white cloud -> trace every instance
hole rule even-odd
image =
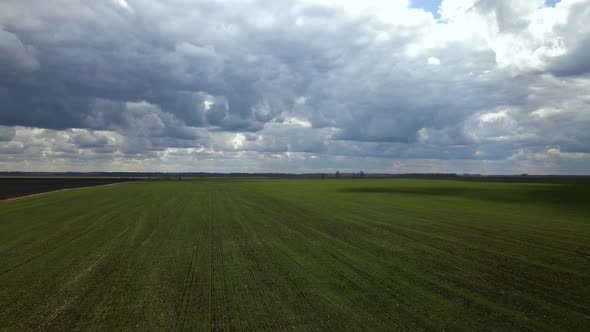
[[[433,57],[429,57],[427,60],[427,63],[430,65],[440,65],[441,63],[441,61],[437,58]]]
[[[285,119],[283,123],[287,125],[291,125],[298,126],[304,128],[310,128],[312,125],[308,120],[302,119],[295,117],[289,117]]]
[[[128,4],[125,0],[112,0],[114,3],[118,5],[127,10],[132,11],[131,7]]]
[[[563,156],[585,155],[590,149],[590,116],[584,111],[590,107],[590,63],[586,55],[590,39],[590,3],[580,0],[564,0],[549,9],[541,1],[443,0],[438,21],[432,14],[411,7],[409,1],[281,1],[213,2],[122,0],[82,3],[60,0],[50,3],[24,0],[0,3],[0,74],[7,78],[0,83],[0,142],[11,141],[13,165],[18,154],[32,166],[43,155],[61,160],[53,165],[81,162],[108,155],[117,165],[128,165],[133,160],[156,167],[161,164],[183,163],[182,158],[206,158],[214,168],[241,158],[250,170],[283,167],[289,159],[294,167],[322,169],[359,165],[369,159],[373,169],[390,169],[393,160],[403,160],[403,169],[476,169],[508,171],[518,162],[533,163],[558,147],[560,157],[551,159],[551,170],[574,169],[583,165]],[[420,168],[416,160],[429,160],[428,165]],[[17,128],[15,134],[1,128]],[[537,170],[550,166],[543,161]]]
[[[239,149],[243,146],[246,139],[245,135],[241,133],[236,133],[232,141],[231,142],[232,145],[235,150]]]
[[[473,7],[478,0],[443,0],[439,8],[438,12],[442,20],[454,20],[460,18],[473,9]]]

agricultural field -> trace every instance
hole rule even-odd
[[[0,200],[18,197],[59,190],[85,187],[103,185],[130,181],[134,179],[114,178],[93,178],[71,177],[50,177],[46,178],[32,177],[0,177]]]
[[[140,181],[52,193],[0,203],[0,330],[140,329],[191,330],[462,330],[587,330],[590,326],[590,184],[586,181],[563,183],[519,183],[437,180],[214,180]]]

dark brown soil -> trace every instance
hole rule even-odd
[[[110,184],[136,180],[137,179],[125,178],[0,178],[0,200],[46,192],[57,190]]]

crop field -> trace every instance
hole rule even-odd
[[[42,178],[34,177],[0,177],[0,200],[30,195],[58,190],[94,186],[117,183],[128,181],[132,181],[134,179],[114,178],[87,178],[65,177]]]
[[[197,330],[586,330],[590,327],[590,183],[517,183],[438,180],[214,180],[142,181],[52,193],[0,203],[0,330],[138,329]]]

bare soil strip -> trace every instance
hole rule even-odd
[[[119,182],[104,184],[98,184],[89,186],[79,187],[68,188],[46,191],[28,195],[14,197],[2,199],[0,199],[0,203],[30,198],[33,197],[47,194],[59,192],[80,189],[85,189],[94,187],[105,186],[110,186],[119,184],[127,182],[128,181],[123,181]]]

